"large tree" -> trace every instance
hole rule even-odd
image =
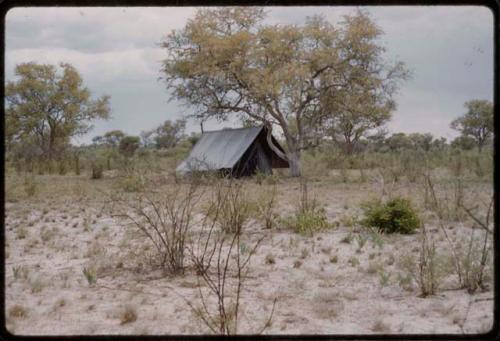
[[[391,114],[396,106],[393,96],[397,90],[400,82],[410,76],[409,72],[400,61],[390,66],[383,58],[384,48],[377,41],[383,32],[371,19],[365,12],[359,12],[355,15],[346,16],[341,24],[345,27],[341,43],[343,58],[349,62],[348,66],[341,75],[345,82],[345,86],[328,88],[320,103],[325,119],[323,125],[333,140],[342,145],[346,154],[352,154],[362,137],[367,137],[369,133],[375,133],[391,118]]]
[[[474,139],[480,151],[486,145],[493,134],[494,129],[493,122],[493,103],[486,100],[472,100],[465,103],[464,105],[468,111],[464,115],[458,118],[451,123],[451,128],[452,128],[460,132],[462,136],[470,137]]]
[[[45,157],[49,159],[54,158],[62,147],[67,146],[71,137],[88,132],[91,127],[89,121],[100,118],[107,119],[110,111],[108,95],[92,101],[90,90],[83,85],[83,80],[75,68],[69,64],[61,63],[59,73],[56,66],[31,62],[17,65],[15,69],[16,80],[6,82],[6,122],[7,142],[12,143],[20,143],[27,139],[35,139]]]
[[[308,18],[304,25],[265,25],[262,21],[265,16],[263,9],[249,7],[200,9],[182,30],[173,30],[161,43],[167,54],[163,69],[167,88],[173,91],[173,97],[181,100],[195,109],[195,116],[202,119],[213,118],[223,120],[235,115],[266,125],[271,133],[273,127],[278,127],[286,142],[286,155],[273,145],[269,134],[268,139],[275,152],[289,161],[292,176],[300,175],[300,153],[318,141],[318,134],[324,134],[324,120],[339,111],[327,110],[325,98],[359,87],[363,89],[360,93],[379,92],[381,87],[390,87],[393,80],[402,76],[403,67],[399,62],[392,68],[382,61],[379,54],[366,51],[373,48],[377,35],[371,34],[374,24],[364,12],[358,12],[336,27],[319,16]],[[370,55],[377,62],[370,64]]]

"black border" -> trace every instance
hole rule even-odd
[[[189,0],[87,0],[70,0],[66,1],[56,0],[8,0],[4,1],[0,0],[0,15],[1,19],[0,34],[2,40],[0,55],[1,78],[0,93],[3,99],[5,92],[5,20],[8,10],[17,7],[122,7],[163,6],[242,6],[246,5],[261,6],[413,6],[417,5],[438,6],[483,6],[489,8],[492,12],[494,19],[494,110],[495,116],[500,116],[497,104],[500,103],[498,84],[499,72],[498,64],[499,56],[499,18],[500,0],[487,0],[479,1],[465,0],[439,1],[423,0],[378,0],[374,1],[364,0],[264,0],[242,0],[238,1],[224,0],[211,1]],[[493,240],[494,244],[494,300],[493,327],[489,332],[481,334],[373,334],[294,335],[239,335],[227,337],[204,335],[92,335],[50,336],[26,336],[10,334],[6,328],[5,309],[0,307],[0,338],[4,340],[36,340],[40,339],[53,340],[111,340],[115,339],[124,340],[156,340],[179,339],[177,340],[232,338],[244,340],[255,338],[273,340],[369,340],[473,340],[496,340],[500,339],[499,307],[500,261],[498,220],[500,216],[497,194],[499,176],[497,170],[497,151],[500,146],[500,141],[498,137],[500,120],[495,119],[494,156],[494,215],[495,223]],[[5,190],[2,194],[1,214],[3,227],[0,231],[0,259],[5,260]],[[2,152],[0,157],[2,177],[1,188],[5,189],[5,140],[2,136],[1,143]],[[1,307],[5,307],[5,266],[0,266],[0,275],[1,300]],[[1,115],[0,126],[3,136],[5,129],[5,107],[1,106]]]

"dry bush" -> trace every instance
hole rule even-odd
[[[137,313],[135,308],[129,305],[128,305],[124,307],[120,313],[120,324],[122,325],[134,322],[137,320]]]
[[[216,188],[216,192],[221,205],[217,217],[212,213],[212,218],[216,220],[222,230],[227,233],[240,233],[246,221],[251,217],[254,212],[254,203],[248,199],[248,194],[243,189],[243,183],[230,179],[220,181]]]
[[[398,267],[403,271],[404,275],[400,274],[399,279],[401,285],[405,288],[411,288],[411,281],[416,283],[420,291],[420,295],[424,297],[435,294],[441,284],[443,278],[446,274],[446,261],[443,255],[438,255],[436,246],[434,241],[428,234],[425,225],[422,225],[421,233],[419,237],[420,241],[420,245],[417,259],[410,253],[403,255],[398,262]]]
[[[463,208],[465,197],[466,189],[461,175],[453,177],[449,183],[438,186],[435,180],[433,179],[429,170],[427,170],[423,176],[424,182],[423,186],[424,192],[424,204],[425,208],[435,212],[439,219],[443,221],[463,221],[466,216]]]
[[[478,208],[470,209],[465,206],[463,199],[455,203],[456,209],[469,216],[473,220],[477,227],[481,228],[484,232],[482,242],[476,240],[474,229],[473,228],[466,242],[454,243],[448,235],[445,224],[446,218],[450,218],[445,213],[446,211],[442,209],[445,201],[437,196],[434,184],[430,176],[426,174],[426,181],[430,195],[431,201],[433,206],[438,208],[436,211],[438,218],[438,224],[446,239],[450,247],[451,253],[451,258],[455,273],[458,279],[459,287],[467,289],[468,293],[473,293],[479,288],[485,289],[484,277],[488,262],[491,247],[489,243],[489,236],[493,234],[493,230],[491,226],[491,218],[493,214],[493,207],[494,197],[491,198],[486,210],[486,216],[483,218],[478,217],[473,211]],[[465,243],[468,247],[463,247]]]
[[[316,316],[322,319],[327,319],[329,320],[334,319],[342,313],[344,309],[344,304],[341,298],[339,298],[337,294],[328,293],[324,292],[320,292],[314,296],[313,300],[314,304],[314,312]]]
[[[188,233],[192,227],[194,210],[203,194],[198,182],[192,181],[188,184],[174,183],[166,189],[159,189],[152,186],[146,190],[138,192],[131,201],[122,200],[123,213],[115,215],[126,219],[141,232],[154,247],[159,265],[165,270],[172,274],[183,273],[185,268],[184,264],[187,239]]]
[[[271,229],[275,226],[278,215],[275,211],[277,192],[277,186],[273,184],[271,188],[267,188],[262,191],[260,196],[257,202],[257,207],[260,217],[264,221],[264,225],[266,229]]]
[[[34,175],[30,175],[32,176],[25,176],[24,181],[24,190],[27,196],[30,197],[34,196],[36,194],[38,187],[38,185]]]
[[[290,227],[297,233],[308,235],[312,235],[316,232],[331,227],[327,220],[325,208],[319,205],[318,201],[315,199],[310,200],[308,188],[307,180],[301,177],[300,186],[300,199],[294,215],[286,218],[282,219],[282,223],[286,226]]]
[[[243,285],[248,274],[250,261],[264,237],[256,241],[252,247],[247,247],[242,240],[242,226],[238,219],[228,219],[224,214],[229,201],[235,200],[230,205],[236,208],[238,201],[243,195],[241,186],[235,186],[229,180],[217,182],[208,203],[207,212],[202,223],[202,231],[198,233],[198,238],[190,250],[191,258],[198,275],[198,283],[199,303],[194,303],[189,300],[185,299],[194,314],[212,333],[225,335],[238,333],[242,310],[241,294],[244,289]],[[276,299],[269,317],[257,333],[261,333],[269,326],[274,310]],[[226,233],[223,229],[240,233]],[[227,225],[232,223],[236,226]],[[253,329],[252,334],[256,333]]]
[[[28,312],[27,309],[22,306],[18,305],[13,305],[9,310],[9,315],[11,318],[22,319],[26,318],[28,316]]]
[[[459,271],[458,275],[460,287],[466,289],[470,294],[474,293],[477,289],[486,289],[486,280],[492,268],[489,264],[490,259],[491,245],[489,241],[489,236],[493,234],[493,230],[490,224],[494,198],[492,197],[488,207],[486,217],[482,219],[476,216],[471,209],[463,208],[466,212],[473,220],[476,224],[476,226],[481,228],[478,233],[482,232],[483,236],[475,237],[476,229],[471,229],[468,241],[456,244],[459,266]]]
[[[371,332],[372,331],[376,333],[386,334],[390,332],[390,326],[383,322],[383,320],[377,319],[374,323],[371,328]]]

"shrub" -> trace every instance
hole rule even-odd
[[[45,284],[39,279],[35,279],[31,281],[30,280],[31,293],[40,293],[44,288]]]
[[[277,188],[274,184],[270,189],[263,191],[258,200],[256,204],[259,216],[261,220],[263,220],[266,229],[270,229],[274,227],[275,224],[278,217],[278,213],[274,212],[276,204]]]
[[[102,179],[103,176],[103,172],[104,168],[102,164],[97,162],[93,162],[91,165],[91,178],[94,179]]]
[[[96,283],[97,277],[94,269],[90,268],[84,268],[82,271],[82,272],[86,278],[90,286]]]
[[[421,297],[426,297],[430,295],[434,295],[440,286],[443,279],[449,273],[446,270],[446,257],[437,253],[437,249],[434,241],[428,236],[424,226],[420,238],[420,246],[417,260],[413,254],[409,253],[400,257],[397,265],[403,272],[400,276],[400,286],[402,281],[404,286],[407,290],[412,287],[411,283],[415,282],[419,289]]]
[[[28,313],[26,309],[23,307],[19,305],[13,305],[9,310],[9,316],[13,318],[18,318],[22,319],[26,317],[27,317]]]
[[[119,185],[122,190],[126,192],[137,192],[144,188],[144,184],[141,178],[137,176],[133,175],[130,175],[125,177],[120,180]]]
[[[123,325],[129,323],[131,323],[137,320],[137,314],[135,309],[131,306],[126,306],[123,310],[120,315],[120,324]]]
[[[318,231],[329,227],[326,216],[326,212],[324,208],[315,208],[286,218],[282,220],[283,224],[287,226],[292,228],[296,233],[303,234],[311,235]]]
[[[319,205],[319,203],[314,199],[310,200],[307,183],[306,179],[301,179],[300,186],[300,199],[296,208],[296,212],[294,216],[288,217],[282,220],[282,223],[287,226],[292,228],[297,233],[311,235],[320,230],[330,227],[330,225],[327,221],[325,208]]]
[[[362,210],[364,211],[365,217],[361,222],[363,226],[377,228],[386,233],[402,233],[406,234],[411,233],[415,230],[420,227],[421,223],[416,211],[412,206],[411,202],[407,199],[401,198],[395,198],[383,203],[379,200],[369,202],[362,204]]]
[[[30,197],[34,196],[37,190],[37,184],[35,180],[34,176],[30,176],[32,177],[25,177],[24,182],[24,190],[28,197]]]
[[[219,198],[220,210],[217,219],[223,232],[230,233],[240,233],[245,223],[254,214],[256,209],[255,204],[248,199],[248,195],[243,188],[242,184],[231,181],[226,185],[220,183],[216,190],[216,194]]]
[[[118,199],[124,206],[120,216],[131,222],[140,233],[150,242],[149,246],[154,247],[155,259],[163,269],[171,274],[179,274],[185,271],[184,261],[189,231],[193,225],[192,221],[195,209],[203,193],[196,182],[184,186],[180,184],[174,184],[167,190],[154,190],[139,192],[133,201]]]

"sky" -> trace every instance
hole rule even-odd
[[[161,62],[167,54],[158,44],[172,29],[182,29],[197,10],[192,7],[97,7],[90,8],[62,7],[12,8],[6,15],[5,64],[5,80],[14,80],[14,66],[22,62],[52,63],[67,62],[76,67],[94,96],[111,95],[112,118],[106,121],[95,121],[92,132],[78,138],[75,143],[90,143],[92,137],[117,128],[132,136],[153,128],[168,119],[176,120],[190,113],[190,109],[175,101],[170,101],[170,95],[160,77]],[[389,132],[428,133],[451,140],[458,134],[449,127],[452,120],[465,113],[464,102],[473,99],[493,100],[493,14],[488,8],[479,6],[363,6],[384,32],[379,42],[387,49],[385,57],[388,61],[402,60],[412,72],[412,78],[403,84],[395,98],[397,107],[387,127]],[[267,15],[266,24],[302,24],[308,15],[322,14],[335,25],[344,15],[352,13],[359,7],[325,6],[321,7],[266,7]],[[205,125],[206,130],[238,125],[234,122],[214,122]],[[188,132],[199,131],[199,123],[188,120]]]

